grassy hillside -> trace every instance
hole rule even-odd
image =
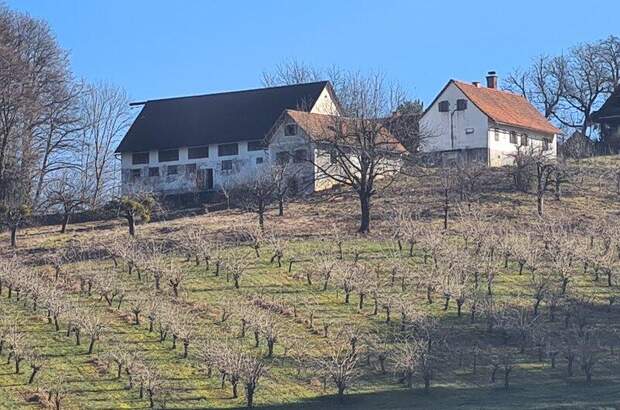
[[[183,275],[178,298],[173,296],[168,275],[162,279],[160,291],[154,292],[154,274],[144,267],[140,277],[127,271],[127,260],[110,258],[110,250],[133,247],[122,221],[72,225],[64,235],[55,227],[28,228],[19,233],[17,258],[27,271],[37,272],[52,287],[60,289],[68,306],[89,309],[101,318],[105,330],[88,355],[88,336],[83,332],[80,346],[67,331],[71,308],[59,315],[59,331],[48,321],[45,307],[34,308],[30,296],[8,295],[6,280],[0,297],[1,329],[17,324],[27,347],[43,355],[43,367],[32,384],[27,384],[30,373],[29,358],[23,361],[19,375],[7,353],[8,340],[0,361],[0,407],[13,408],[48,405],[47,394],[61,380],[62,408],[112,409],[149,407],[146,393],[141,399],[137,382],[132,389],[124,370],[119,379],[107,356],[118,349],[133,352],[161,376],[154,406],[183,409],[244,407],[243,385],[239,385],[239,398],[232,399],[229,379],[221,389],[218,370],[209,379],[201,351],[204,341],[220,341],[262,359],[268,367],[255,395],[255,406],[275,408],[490,408],[586,408],[619,406],[620,307],[609,302],[620,296],[620,288],[614,276],[609,287],[605,275],[594,281],[592,263],[584,274],[582,262],[604,245],[598,235],[589,249],[590,227],[603,225],[615,247],[620,237],[612,228],[619,215],[613,170],[620,169],[620,158],[606,157],[571,164],[573,173],[559,202],[548,197],[545,218],[538,218],[533,195],[512,192],[509,179],[496,169],[483,177],[470,201],[460,201],[457,192],[451,195],[449,230],[443,233],[441,192],[436,174],[419,172],[394,184],[374,199],[372,234],[362,237],[356,235],[357,203],[347,192],[331,191],[289,204],[284,217],[270,213],[266,221],[267,235],[257,258],[250,244],[240,239],[238,233],[255,224],[255,216],[232,210],[138,226],[138,246],[165,252],[147,257],[165,262]],[[541,232],[559,223],[575,227],[565,232],[574,244],[570,283],[566,295],[556,295],[559,279],[551,261],[553,253],[542,250],[533,274],[529,261],[520,275],[517,257],[511,253],[506,267],[500,248],[509,235],[544,250]],[[429,392],[425,392],[421,370],[415,371],[413,389],[406,388],[398,364],[403,331],[402,311],[425,321],[434,318],[433,375]],[[359,335],[356,376],[342,403],[333,396],[336,391],[331,380],[324,382],[314,365],[327,355],[338,333]],[[192,323],[184,323],[192,332],[186,359],[181,340],[173,350],[171,335],[161,342],[157,324],[149,333],[146,304],[154,300],[164,301]],[[464,262],[463,257],[480,267],[479,290],[474,285],[473,271],[468,272],[462,317],[458,317],[455,292],[444,310],[447,279],[437,276],[431,303],[427,302],[426,284],[430,273],[440,274]],[[345,304],[341,276],[335,272],[324,291],[318,268],[319,253],[345,270],[362,265],[373,283],[364,282],[365,302],[360,310],[358,284]],[[217,276],[213,258],[209,267],[186,260],[187,234],[198,229],[224,261]],[[272,320],[278,336],[272,357],[267,357],[266,339],[261,332],[258,348],[251,329],[241,338],[240,306],[251,316]],[[394,235],[393,215],[396,209],[415,211],[416,219],[408,219],[417,234],[412,257],[406,245],[399,251]],[[489,272],[493,272],[493,302],[511,315],[504,323],[497,319],[494,332],[488,332],[489,313],[483,309]],[[544,273],[549,278],[538,316],[532,314],[536,278]],[[521,353],[521,338],[512,316],[525,312],[530,332]],[[591,352],[580,351],[576,333],[583,319],[582,331],[592,334]],[[592,382],[588,384],[580,366],[587,352],[595,360]],[[244,261],[248,266],[235,289],[230,261]],[[569,345],[578,352],[572,377],[567,375],[566,351]],[[95,278],[91,296],[80,290],[80,280]],[[133,323],[132,305],[143,304],[139,326]],[[470,321],[473,292],[480,298],[476,317]],[[438,266],[433,266],[432,245],[439,235]],[[283,250],[282,267],[270,260],[276,249]],[[106,287],[118,291],[110,305],[103,296]],[[387,352],[386,371],[382,373],[378,353]],[[505,365],[511,367],[509,389],[504,388]],[[51,261],[61,261],[61,272],[57,280]],[[372,289],[377,289],[378,311],[374,312]],[[617,258],[600,268],[618,269]],[[2,248],[3,259],[11,258],[12,249]],[[342,241],[343,259],[339,259],[338,241]],[[222,323],[222,311],[233,314]],[[483,250],[475,253],[476,239]],[[553,320],[549,309],[557,304]],[[496,381],[489,382],[496,366]],[[388,323],[386,305],[392,312]],[[5,233],[1,243],[9,243]],[[310,271],[312,284],[305,277]]]

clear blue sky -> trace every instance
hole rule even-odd
[[[483,80],[485,72],[492,69],[503,75],[515,67],[527,65],[530,59],[541,53],[559,53],[577,43],[620,34],[620,1],[579,1],[525,0],[509,1],[353,1],[343,0],[321,1],[261,1],[57,0],[8,0],[7,5],[48,21],[62,46],[70,51],[74,73],[89,80],[103,80],[123,86],[133,100],[259,87],[261,72],[288,58],[295,58],[319,66],[336,65],[349,69],[369,70],[379,69],[408,89],[412,97],[419,97],[428,103],[450,77],[468,81]]]

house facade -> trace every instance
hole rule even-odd
[[[488,72],[486,88],[478,82],[466,83],[451,79],[424,112],[420,121],[421,131],[429,135],[420,149],[443,162],[450,161],[480,162],[492,166],[502,166],[513,162],[513,156],[519,149],[530,148],[545,150],[551,158],[557,156],[557,135],[561,132],[538,112],[524,97],[498,89],[496,72]]]
[[[123,194],[146,191],[161,194],[175,194],[216,190],[235,183],[240,175],[256,173],[262,165],[277,161],[281,163],[287,162],[287,172],[291,172],[291,183],[306,190],[314,189],[314,170],[307,158],[315,153],[292,120],[282,121],[283,114],[287,109],[318,115],[340,115],[340,109],[331,86],[328,82],[312,83],[215,94],[147,101],[135,104],[143,106],[141,111],[116,150],[121,156],[121,181]],[[268,142],[266,138],[268,133],[273,134]]]

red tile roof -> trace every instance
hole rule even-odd
[[[561,131],[550,123],[533,105],[522,96],[505,91],[484,87],[478,87],[474,85],[458,81],[452,80],[457,87],[466,95],[468,99],[493,121],[499,124],[508,125],[549,134],[559,134]]]
[[[352,118],[312,113],[288,109],[284,112],[297,123],[299,127],[303,129],[307,136],[317,142],[325,142],[334,139],[343,139],[351,136],[353,145],[356,138],[348,133],[356,134],[356,127],[355,123],[364,120],[357,120]],[[381,128],[377,130],[379,135],[376,144],[387,151],[394,153],[405,153],[406,149],[381,122],[376,122]]]

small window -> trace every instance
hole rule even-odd
[[[209,148],[208,146],[205,146],[201,147],[192,147],[188,148],[188,159],[208,158],[209,154]]]
[[[236,143],[233,143],[229,144],[222,144],[218,145],[218,156],[227,156],[238,155],[238,144]]]
[[[158,153],[158,161],[161,162],[165,162],[178,161],[179,159],[179,150],[177,149],[172,149],[168,150],[160,150]]]
[[[263,140],[260,140],[256,141],[249,141],[248,144],[248,151],[261,151],[265,149],[266,149],[266,145],[264,141]]]
[[[289,153],[286,151],[276,152],[276,164],[280,165],[284,165],[288,163],[289,161]]]
[[[448,112],[450,108],[450,104],[449,101],[445,100],[438,103],[438,106],[439,112]]]
[[[178,173],[178,168],[176,165],[172,165],[167,167],[167,174],[168,176],[173,175],[177,175]]]
[[[307,152],[305,149],[302,149],[294,151],[294,162],[296,163],[300,163],[305,161],[306,159],[307,161]]]
[[[133,153],[132,156],[132,165],[147,164],[149,163],[149,155],[148,151],[143,153]]]
[[[495,141],[499,141],[500,139],[500,133],[499,129],[495,129],[494,132],[494,139]]]
[[[139,169],[132,169],[131,172],[131,179],[134,180],[135,180],[141,177],[141,170]]]
[[[287,136],[293,136],[297,134],[297,125],[295,124],[288,124],[285,126],[284,135]]]
[[[548,151],[550,148],[550,144],[549,140],[545,138],[542,142],[544,151]]]
[[[516,132],[512,131],[510,133],[510,143],[516,145],[517,143],[517,136]]]
[[[458,99],[457,102],[457,111],[463,111],[467,109],[467,100],[465,99]]]
[[[160,175],[159,171],[159,167],[152,167],[150,168],[149,169],[149,177],[158,177]]]
[[[196,164],[188,164],[185,166],[185,170],[186,174],[195,174],[196,172]]]
[[[258,164],[262,164],[264,160],[263,161],[263,157],[258,157],[257,156],[256,161],[257,166]]]
[[[231,171],[233,168],[233,161],[231,160],[223,160],[221,163],[221,167],[222,171]]]
[[[333,152],[332,152],[328,155],[330,155],[330,163],[332,164],[336,164],[338,161],[338,157],[337,153]]]
[[[528,139],[528,135],[526,134],[522,134],[521,137],[521,146],[528,146],[529,142]]]

